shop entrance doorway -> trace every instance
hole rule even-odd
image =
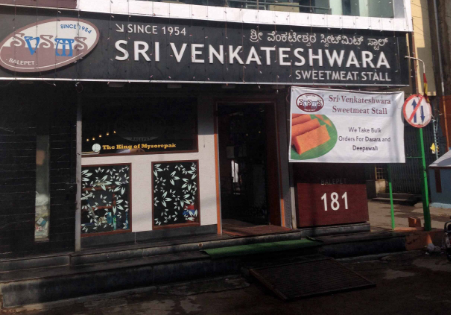
[[[279,192],[278,161],[278,154],[276,137],[275,110],[274,103],[263,104],[222,103],[218,107],[218,130],[221,197],[221,212],[223,231],[230,234],[264,234],[263,230],[267,231],[269,225],[281,227]]]

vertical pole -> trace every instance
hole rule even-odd
[[[428,3],[432,2],[434,12],[428,11],[433,14],[433,18],[435,22],[435,36],[437,44],[436,50],[432,48],[433,56],[435,56],[434,52],[436,51],[437,55],[436,61],[434,65],[438,67],[439,71],[440,83],[441,88],[437,90],[438,101],[437,110],[438,114],[440,112],[440,102],[443,101],[443,105],[445,129],[445,135],[447,144],[447,148],[443,152],[447,152],[449,148],[449,138],[447,120],[446,112],[445,93],[444,73],[443,68],[442,57],[442,53],[441,51],[442,47],[439,28],[439,21],[437,4],[437,0],[432,0]],[[436,126],[434,136],[436,136],[438,129],[439,119],[439,115],[437,115],[436,122]],[[438,160],[438,148],[437,141],[435,141],[436,149],[436,157]]]
[[[429,206],[428,187],[426,167],[426,162],[423,137],[423,132],[422,128],[418,128],[418,144],[420,149],[421,157],[420,163],[421,169],[422,191],[423,210],[424,218],[424,227],[425,231],[431,231],[431,219]]]
[[[420,159],[421,164],[422,192],[423,205],[424,223],[424,227],[426,231],[431,231],[431,220],[429,207],[428,190],[427,179],[425,154],[423,136],[423,132],[422,128],[419,128],[417,133],[418,137],[418,144],[420,149],[421,157],[421,161]],[[412,50],[414,57],[416,57],[415,50],[415,45],[414,36],[411,34],[408,35],[411,40],[412,46]],[[413,63],[412,71],[413,69],[415,79],[417,78],[417,74],[415,68],[415,63]],[[418,93],[419,88],[418,88],[416,80],[414,80],[415,84],[415,91]],[[409,58],[412,59],[419,61],[417,58]],[[413,26],[413,19],[412,24]]]
[[[81,96],[78,94],[77,107],[76,135],[76,187],[77,185],[76,194],[76,201],[75,224],[75,251],[81,251],[81,169],[82,137],[82,107]]]
[[[394,210],[393,191],[392,185],[391,170],[391,164],[388,164],[388,175],[389,193],[390,197],[391,215],[391,225],[393,231],[395,228],[395,221]]]
[[[448,129],[448,123],[447,108],[447,104],[445,96],[442,96],[441,99],[443,102],[443,114],[445,129],[446,148],[445,152],[447,152],[449,150],[450,146],[450,137]]]

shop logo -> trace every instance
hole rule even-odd
[[[297,107],[303,111],[308,112],[316,112],[320,110],[324,107],[324,101],[322,97],[316,94],[312,93],[306,93],[301,95],[296,99],[296,103]]]
[[[0,66],[12,71],[19,72],[39,72],[53,70],[75,62],[88,54],[94,49],[99,40],[99,31],[95,25],[87,21],[70,18],[63,19],[53,19],[31,24],[20,29],[7,36],[0,44]]]

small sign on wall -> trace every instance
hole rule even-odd
[[[298,227],[304,227],[319,226],[365,222],[369,220],[368,211],[368,206],[366,196],[366,186],[361,184],[353,184],[349,185],[345,184],[325,185],[318,184],[298,183],[297,188],[298,198],[300,206],[298,213]]]
[[[297,209],[298,227],[309,227],[356,223],[365,222],[369,220],[366,186],[364,169],[363,165],[347,164],[296,164],[294,169],[297,192]]]

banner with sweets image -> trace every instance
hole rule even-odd
[[[404,92],[363,92],[344,90],[304,88],[292,87],[291,92],[291,110],[290,121],[291,125],[289,155],[290,162],[346,163],[405,163],[404,138],[404,125],[402,115],[402,108],[404,101]]]

